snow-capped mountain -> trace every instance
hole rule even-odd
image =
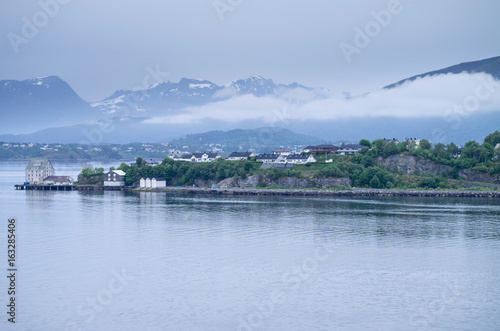
[[[125,114],[142,113],[146,115],[170,113],[178,109],[193,106],[200,106],[210,102],[221,101],[239,95],[253,95],[257,97],[270,96],[281,97],[286,96],[286,92],[296,89],[303,89],[307,91],[314,92],[318,98],[326,96],[327,91],[320,89],[315,89],[303,86],[297,83],[293,83],[288,85],[280,84],[276,84],[270,79],[266,79],[260,76],[255,75],[246,79],[242,79],[220,86],[206,80],[183,78],[178,83],[168,82],[157,84],[149,88],[137,91],[125,90],[119,90],[109,97],[99,102],[93,103],[90,105],[106,114]]]
[[[134,91],[130,90],[118,90],[109,97],[99,102],[90,105],[106,114],[134,112],[158,113],[164,110],[172,110],[192,106],[201,105],[210,101],[214,94],[222,88],[207,80],[203,80],[183,78],[178,83],[166,82],[158,84],[146,89]]]

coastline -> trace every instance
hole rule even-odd
[[[190,187],[163,187],[165,188],[147,189],[134,189],[131,191],[142,192],[155,192],[178,193],[201,194],[226,195],[244,195],[267,196],[315,196],[360,197],[366,196],[393,197],[453,197],[476,198],[500,198],[500,191],[474,191],[442,190],[438,191],[428,190],[394,190],[372,189],[333,190],[309,189],[263,189],[247,188],[243,189],[239,188],[231,189],[217,189]]]

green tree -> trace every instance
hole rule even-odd
[[[430,176],[425,177],[419,181],[419,186],[427,189],[434,189],[438,187],[439,181],[434,175],[432,175]]]
[[[375,188],[382,188],[382,185],[377,175],[374,175],[372,179],[371,178],[369,185],[370,183],[370,187]]]
[[[137,158],[136,159],[136,165],[140,168],[145,166],[146,165],[146,161],[144,160],[140,157],[139,157]]]
[[[431,143],[427,140],[425,139],[423,139],[421,140],[419,145],[420,149],[425,150],[430,150],[432,147]]]
[[[456,157],[458,154],[458,146],[452,142],[451,144],[446,145],[446,149],[448,152],[450,157]]]
[[[484,140],[484,143],[488,143],[494,147],[498,144],[500,143],[500,133],[498,130],[493,133],[489,134]]]
[[[361,139],[359,142],[359,145],[365,146],[369,148],[371,148],[371,142],[369,140],[365,139]]]
[[[383,156],[386,158],[392,155],[399,154],[400,152],[400,151],[396,143],[392,142],[390,142],[386,144],[384,148]]]
[[[95,175],[95,172],[93,170],[87,169],[83,169],[81,173],[82,176],[87,178],[91,177]]]
[[[119,167],[116,169],[121,170],[123,170],[121,171],[127,172],[129,168],[129,164],[128,166],[126,163],[121,163]]]

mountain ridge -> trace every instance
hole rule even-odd
[[[403,84],[404,83],[413,81],[419,78],[436,75],[443,74],[459,74],[464,72],[469,73],[487,73],[496,79],[500,79],[500,56],[496,56],[498,57],[494,57],[481,60],[465,62],[455,65],[450,66],[445,68],[432,71],[421,74],[415,75],[404,79],[392,84],[383,87],[383,89],[389,89],[394,88]]]

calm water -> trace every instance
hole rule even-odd
[[[1,248],[6,251],[7,217],[14,216],[18,218],[18,330],[394,330],[499,330],[500,319],[500,200],[369,198],[363,199],[188,196],[158,193],[14,191],[13,184],[24,182],[24,168],[27,162],[2,162],[0,166]],[[76,176],[80,166],[55,163],[56,173]],[[1,306],[7,305],[7,280],[3,275],[0,282]],[[12,329],[3,311],[0,329]],[[1,275],[6,274],[6,252],[1,262]]]

